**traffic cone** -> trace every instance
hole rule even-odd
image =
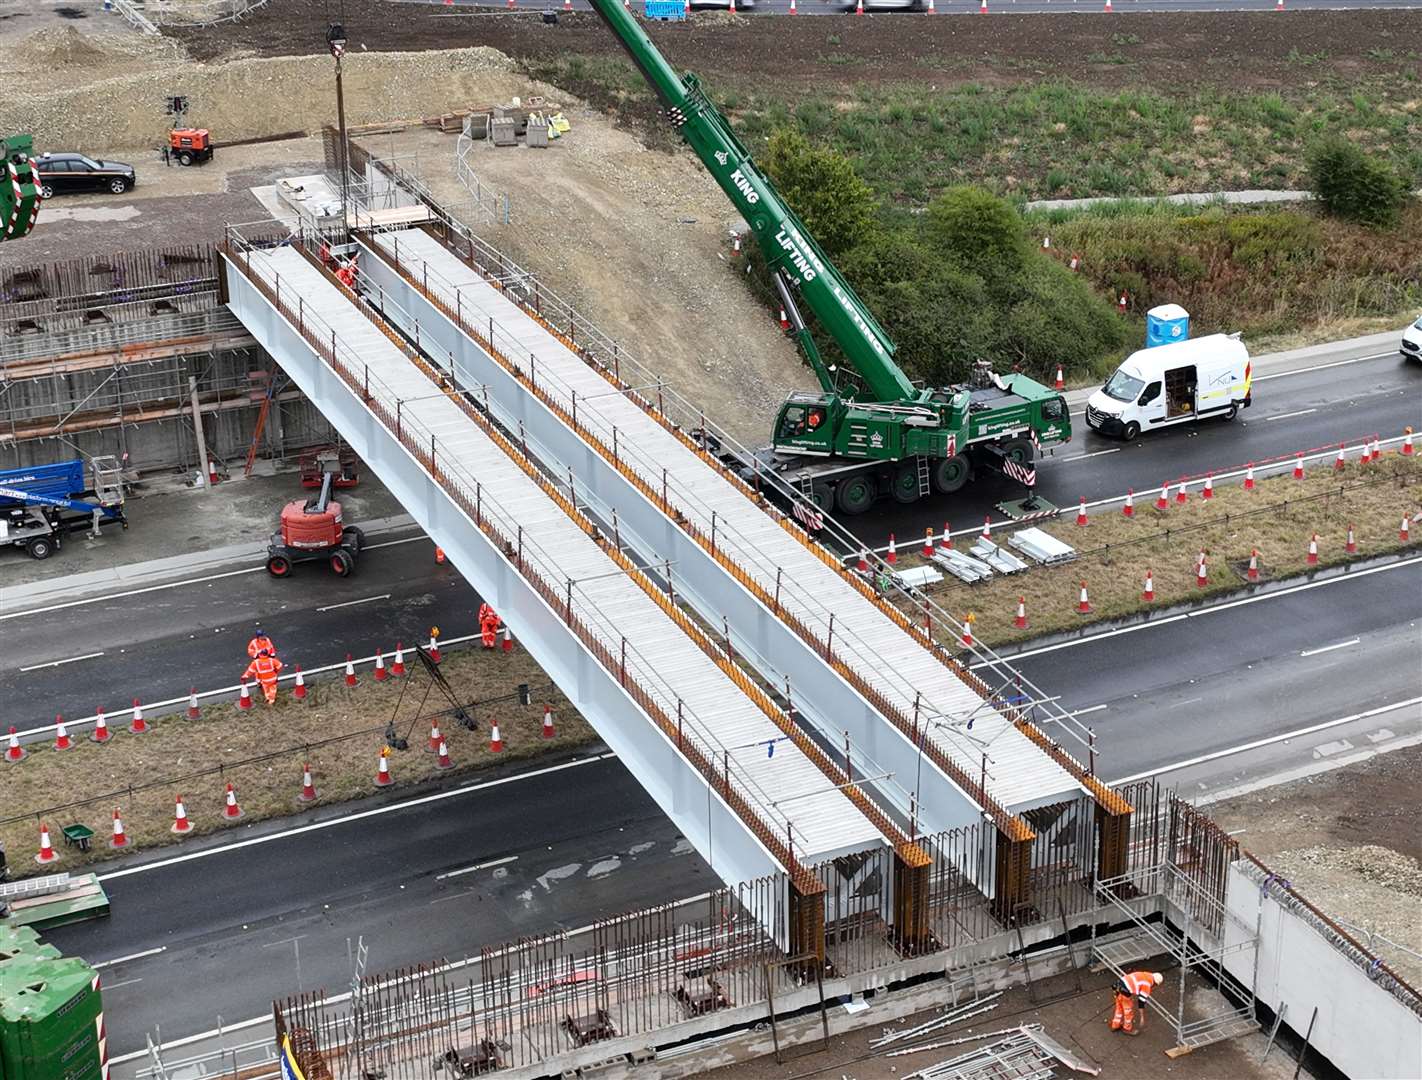
[[[1133,517],[1134,513],[1133,496],[1133,489],[1129,489],[1122,510],[1123,516],[1129,517]]]
[[[1314,533],[1309,542],[1306,563],[1311,566],[1318,564],[1318,534]]]
[[[982,540],[991,541],[991,526],[990,517],[985,517],[982,531],[980,535]]]
[[[504,747],[497,720],[491,721],[491,733],[489,749],[491,753],[498,753],[503,751]]]
[[[1090,614],[1093,610],[1089,602],[1087,582],[1082,579],[1080,586],[1079,602],[1076,610],[1078,614]]]
[[[867,549],[861,549],[857,567],[857,571],[862,574],[867,574],[869,571],[868,554]]]
[[[374,677],[377,682],[382,682],[387,680],[388,674],[383,657],[383,651],[378,650],[375,660]]]
[[[297,798],[302,802],[312,802],[318,797],[314,786],[310,763],[303,763],[302,789]]]
[[[972,632],[972,624],[975,620],[973,613],[969,612],[965,617],[963,624],[961,638],[962,644],[966,647],[971,648],[974,644]]]
[[[427,750],[432,753],[437,753],[443,740],[437,721],[431,722],[431,727]]]
[[[1202,588],[1208,586],[1208,576],[1207,557],[1203,549],[1197,559],[1196,582],[1197,587]]]
[[[864,12],[863,0],[857,0],[855,12],[856,16],[862,16]]]
[[[442,548],[437,545],[434,550],[435,558],[436,563],[441,565],[446,562],[446,556]],[[571,10],[570,7],[565,10]]]
[[[47,865],[58,860],[59,856],[53,849],[47,825],[43,821],[40,825],[40,844],[39,851],[34,860],[41,865]]]
[[[1105,13],[1110,13],[1113,11],[1112,0],[1105,0],[1104,9],[1103,9]],[[1124,310],[1124,293],[1123,295],[1122,310]]]
[[[980,0],[979,14],[988,14],[989,12],[988,4],[987,0]]]
[[[571,13],[573,11],[572,0],[563,0],[563,6],[562,10],[567,13]]]
[[[1381,456],[1380,441],[1378,437],[1374,436],[1371,446],[1371,456],[1374,463],[1380,460]]]
[[[1059,365],[1056,371],[1054,386],[1054,390],[1061,391],[1065,389],[1064,382],[1064,372],[1062,366]]]
[[[935,0],[928,0],[928,4],[926,13],[931,15],[936,13],[935,6]]]
[[[1128,293],[1123,290],[1118,300],[1118,312],[1123,315],[1126,313],[1128,305]],[[1107,0],[1106,7],[1106,11],[1111,11],[1110,0]]]
[[[1301,454],[1296,457],[1295,465],[1293,471],[1293,478],[1296,480],[1302,480],[1305,476],[1304,462]]]
[[[142,706],[139,699],[133,699],[132,718],[129,727],[130,734],[142,734],[147,732],[148,728],[145,721],[142,710]]]
[[[503,652],[507,654],[513,652],[513,645],[510,627],[506,623],[502,629],[501,647]]]
[[[1041,245],[1043,250],[1050,250],[1051,247],[1049,235],[1044,235],[1043,240]]]
[[[187,718],[191,720],[195,720],[200,718],[201,714],[195,687],[191,687],[189,701],[187,712]]]
[[[1168,483],[1162,485],[1161,491],[1159,496],[1155,503],[1155,508],[1160,511],[1167,510],[1169,505],[1168,496]]]
[[[176,794],[175,801],[174,821],[169,832],[180,835],[190,832],[193,827],[188,818],[182,794]]]
[[[1153,602],[1155,598],[1155,593],[1153,579],[1153,573],[1149,568],[1145,575],[1145,579],[1142,594],[1142,600],[1145,602]]]
[[[1276,0],[1275,9],[1273,10],[1280,11],[1285,11],[1285,0]]]
[[[551,739],[555,737],[555,731],[551,707],[545,703],[542,727],[542,737],[545,739]]]
[[[1179,483],[1174,502],[1178,505],[1185,504],[1188,500],[1186,480],[1182,479]]]
[[[1251,491],[1255,489],[1254,469],[1252,461],[1247,466],[1243,487],[1244,490]]]
[[[791,0],[789,10],[789,14],[794,15],[798,15],[796,0]],[[690,0],[687,1],[688,8],[690,4]]]
[[[1207,500],[1212,499],[1214,494],[1213,490],[1212,473],[1207,473],[1202,490],[1202,498]]]
[[[1338,449],[1334,464],[1335,471],[1342,471],[1345,467],[1345,448],[1343,443],[1340,443]]]
[[[24,759],[28,753],[19,743],[16,726],[10,726],[9,731],[8,744],[5,754],[5,761],[15,763]]]
[[[441,661],[442,657],[439,647],[438,640],[438,628],[436,627],[431,629],[431,636],[427,651],[431,660],[437,664]]]
[[[304,700],[307,695],[307,688],[304,680],[304,676],[300,665],[296,665],[295,670],[295,679],[293,689],[293,697],[297,700]]]
[[[1354,526],[1350,523],[1347,530],[1347,536],[1345,550],[1349,555],[1357,552],[1357,545],[1355,537]]]
[[[1402,518],[1399,532],[1400,540],[1403,544],[1409,542],[1409,528],[1410,520],[1408,515],[1404,514]],[[14,730],[12,727],[12,734]]]
[[[56,736],[54,746],[54,750],[65,750],[72,748],[73,744],[68,734],[66,726],[63,721],[62,716],[56,715]]]
[[[110,846],[115,849],[125,847],[128,843],[121,816],[120,809],[116,807],[113,813],[112,832],[112,837],[110,841]]]
[[[1086,501],[1083,495],[1080,499],[1078,513],[1076,519],[1077,526],[1084,527],[1088,525],[1088,520],[1086,508]]]
[[[929,526],[925,531],[924,545],[922,551],[922,556],[926,559],[930,559],[934,553],[935,539],[934,530]]]
[[[111,734],[107,725],[106,718],[102,708],[96,709],[94,730],[90,736],[91,741],[101,744],[107,743],[111,739]]]
[[[1371,460],[1370,446],[1369,442],[1365,439],[1361,447],[1360,465],[1365,465],[1369,464]]]
[[[241,682],[240,694],[238,704],[239,709],[244,710],[249,710],[253,708],[253,703],[246,678],[244,677]]]
[[[397,641],[397,646],[394,655],[392,665],[390,670],[391,674],[398,677],[406,675],[406,670],[403,658],[403,644]]]
[[[951,550],[952,546],[950,523],[946,522],[939,542],[939,549],[943,551]]]
[[[897,558],[895,537],[892,532],[889,537],[888,549],[884,560],[891,566],[896,565]]]
[[[1014,626],[1018,629],[1028,629],[1028,621],[1025,609],[1025,597],[1020,595],[1014,620]]]
[[[379,758],[377,776],[375,782],[378,787],[390,786],[394,782],[389,769],[389,747],[382,747]]]
[[[741,239],[738,233],[733,235],[733,254],[738,254],[741,250]]]
[[[438,756],[436,766],[439,769],[448,769],[453,767],[453,763],[449,755],[446,743],[442,737],[438,743],[437,752]]]
[[[506,10],[515,10],[517,5],[516,0],[506,0]]]
[[[1412,456],[1414,452],[1413,441],[1413,428],[1409,426],[1404,429],[1404,440],[1401,449],[1402,456]]]
[[[358,681],[354,668],[352,657],[349,652],[346,657],[345,674],[345,684],[352,687],[357,685]]]
[[[1080,254],[1074,252],[1070,258],[1069,263],[1069,269],[1074,272],[1079,271],[1081,264]]]
[[[1257,548],[1252,549],[1247,572],[1248,581],[1259,581],[1258,553]]]
[[[230,782],[226,784],[225,795],[224,818],[228,820],[236,820],[245,815],[237,801],[234,785]]]
[[[781,331],[788,331],[790,328],[790,324],[783,305],[779,310],[779,323]]]

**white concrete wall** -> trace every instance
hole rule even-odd
[[[1284,1023],[1302,1037],[1315,1007],[1319,1010],[1309,1043],[1349,1077],[1406,1080],[1422,1077],[1422,1019],[1387,989],[1372,981],[1357,960],[1340,949],[1310,922],[1287,908],[1249,876],[1242,861],[1230,867],[1225,900],[1230,913],[1247,927],[1259,926],[1256,991],[1258,998],[1276,1012],[1286,1004]],[[1243,950],[1225,959],[1229,971],[1247,987],[1254,977],[1255,957],[1251,950]],[[1236,939],[1241,931],[1231,923],[1226,938]]]

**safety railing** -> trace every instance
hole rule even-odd
[[[132,319],[123,318],[126,312],[120,311],[112,322],[84,327],[27,334],[6,333],[0,344],[0,377],[14,379],[18,365],[23,365],[25,377],[45,373],[42,367],[37,369],[32,362],[91,354],[110,353],[166,341],[192,341],[195,351],[202,351],[204,341],[220,335],[245,335],[245,329],[231,312],[219,307],[152,316],[149,303],[141,302],[133,306],[148,314]]]
[[[235,227],[228,227],[224,249],[230,265],[240,271],[421,465],[563,620],[602,666],[617,677],[620,684],[785,867],[812,893],[815,884],[794,857],[795,836],[773,813],[773,800],[747,776],[732,773],[733,748],[722,746],[711,726],[686,706],[678,693],[574,584],[552,556],[491,496],[464,463],[439,455],[437,436],[403,409],[408,398],[384,383],[320,315],[306,307],[301,295],[288,284],[283,297],[281,276],[251,257],[262,248],[247,241]],[[561,506],[585,533],[609,548],[599,531],[457,392],[449,396],[436,389],[440,378],[417,354],[391,335],[405,357],[430,378],[430,394],[464,402],[464,412]]]

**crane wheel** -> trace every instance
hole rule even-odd
[[[877,494],[874,479],[865,473],[842,480],[836,490],[836,503],[841,512],[847,515],[855,515],[867,511],[872,505]]]
[[[271,555],[266,562],[266,568],[269,574],[276,578],[284,578],[290,575],[292,568],[290,560],[285,555]]]
[[[914,461],[908,461],[899,465],[893,474],[892,491],[894,499],[900,504],[906,505],[916,502],[921,494],[917,468]]]
[[[932,484],[935,490],[943,494],[950,494],[960,490],[971,480],[973,471],[971,463],[965,454],[960,453],[951,457],[940,460],[933,467],[931,473]]]
[[[834,490],[827,482],[816,482],[811,485],[810,497],[817,509],[826,512],[832,511],[835,503]]]
[[[1019,439],[1010,439],[1001,445],[1001,449],[1004,455],[1019,465],[1026,466],[1031,464],[1034,458],[1034,447],[1030,439]]]

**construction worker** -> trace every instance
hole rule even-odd
[[[1139,1035],[1145,1024],[1145,1002],[1150,996],[1154,988],[1163,982],[1163,975],[1158,972],[1136,971],[1125,974],[1114,989],[1114,1010],[1110,1025],[1111,1030],[1122,1030],[1129,1035]]]
[[[481,638],[484,648],[489,649],[495,648],[497,635],[501,624],[501,619],[488,603],[481,603],[478,615],[481,633]]]
[[[277,698],[278,676],[284,664],[269,651],[264,649],[251,661],[242,678],[255,678],[261,686],[267,703],[272,704]]]
[[[250,659],[254,660],[264,651],[275,657],[277,652],[273,642],[265,633],[258,623],[254,629],[253,637],[248,641],[247,650]]]
[[[354,289],[358,270],[354,256],[337,270],[335,275],[339,281],[349,289]]]

